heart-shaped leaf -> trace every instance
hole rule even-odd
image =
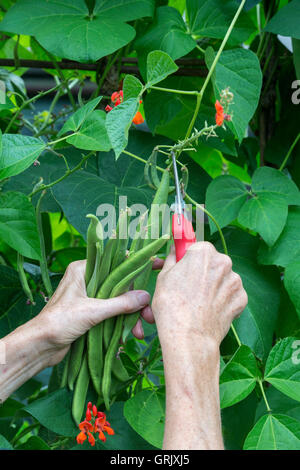
[[[229,87],[234,96],[234,103],[229,110],[233,112],[232,121],[227,123],[228,127],[234,132],[240,142],[243,140],[248,124],[254,113],[258,104],[262,82],[262,75],[259,62],[257,56],[252,51],[240,48],[240,49],[227,50],[222,53],[219,60],[212,78],[216,98],[219,99],[221,91]],[[207,67],[211,67],[214,56],[212,48],[209,48],[206,55]]]
[[[123,80],[123,85],[124,101],[125,101],[131,98],[138,98],[143,88],[143,85],[138,78],[137,78],[133,75],[126,75],[124,81]]]
[[[145,390],[135,395],[125,403],[124,410],[124,416],[135,431],[151,444],[158,448],[162,448],[163,435],[164,431],[164,419],[165,413],[164,409],[165,395],[163,391],[153,391]]]
[[[102,96],[100,96],[90,101],[89,101],[75,112],[71,116],[65,123],[61,129],[58,134],[58,136],[60,136],[70,131],[76,132],[87,118],[92,112],[102,99]]]
[[[297,313],[300,319],[300,260],[288,265],[285,270],[284,277],[284,284],[287,291],[296,309]]]
[[[290,207],[285,227],[277,241],[272,247],[268,247],[266,244],[262,244],[259,251],[259,262],[263,264],[272,264],[285,267],[297,259],[300,259],[300,233],[299,229],[300,223],[300,208],[296,207]]]
[[[0,235],[1,239],[24,256],[34,259],[40,259],[40,243],[38,234],[34,209],[32,205],[24,194],[16,192],[8,192],[0,195]]]
[[[90,113],[81,126],[79,130],[76,131],[76,135],[72,135],[65,140],[69,143],[80,149],[88,150],[103,151],[109,151],[111,148],[111,144],[107,134],[106,125],[106,113],[101,110],[95,110]]]
[[[220,396],[221,408],[225,408],[231,406],[247,397],[255,387],[257,379],[260,375],[255,358],[251,350],[248,346],[242,345],[223,369],[220,378]]]
[[[244,446],[244,450],[300,450],[300,423],[291,417],[279,414],[272,415],[264,415],[256,424],[247,437]]]
[[[4,134],[2,137],[2,152],[0,155],[0,180],[20,173],[29,167],[39,156],[46,146],[42,141],[36,138],[27,136],[12,134]]]
[[[154,0],[96,0],[94,10],[90,16],[85,0],[39,0],[38,5],[35,0],[20,0],[9,10],[0,26],[2,31],[35,36],[42,46],[54,55],[82,62],[95,61],[114,52],[129,43],[135,37],[135,29],[124,22],[147,16],[153,16]]]
[[[172,59],[167,53],[160,51],[153,51],[148,54],[147,61],[147,87],[149,87],[165,79],[165,78],[178,70],[178,67]]]
[[[290,338],[288,337],[278,342],[271,351],[266,364],[264,380],[270,383],[280,391],[291,398],[300,401],[300,370],[299,366],[300,360],[300,341],[295,338]]]
[[[119,105],[114,107],[107,115],[106,120],[106,127],[107,131],[112,147],[115,153],[117,159],[126,147],[128,142],[128,133],[133,119],[138,109],[139,104],[137,98],[131,98]]]

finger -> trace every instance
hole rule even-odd
[[[176,258],[175,247],[176,246],[172,245],[170,251],[170,253],[166,259],[163,267],[162,272],[166,272],[176,265]]]
[[[142,318],[148,323],[152,324],[155,323],[155,319],[152,310],[152,308],[148,305],[142,309],[141,314]]]
[[[163,268],[165,261],[165,260],[158,258],[156,258],[153,262],[152,269],[155,270],[161,270]]]
[[[144,332],[141,319],[139,319],[136,324],[133,328],[132,330],[132,334],[138,339],[143,339],[144,337]]]
[[[99,323],[105,319],[124,313],[132,313],[140,310],[150,303],[150,296],[148,292],[140,290],[136,290],[134,291],[130,291],[120,296],[114,298],[108,299],[97,299],[87,298],[85,301],[91,321],[95,324]]]
[[[86,260],[81,260],[70,263],[68,266],[63,277],[60,282],[54,294],[50,300],[49,305],[57,301],[62,295],[66,301],[70,298],[78,297],[80,296],[85,297],[86,295],[85,277]]]

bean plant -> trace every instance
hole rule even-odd
[[[193,221],[197,211],[204,212],[204,238],[233,259],[233,270],[241,276],[250,301],[241,316],[235,321],[221,346],[220,395],[223,435],[226,449],[300,449],[300,166],[299,122],[300,90],[300,0],[2,0],[0,8],[0,279],[0,338],[37,315],[53,293],[70,262],[87,258],[86,283],[88,296],[107,299],[134,287],[154,292],[157,272],[151,270],[153,255],[167,256],[170,244],[162,230],[157,240],[122,240],[119,234],[123,223],[132,217],[130,210],[119,210],[119,196],[127,196],[127,205],[144,204],[151,222],[152,203],[174,201],[174,181],[170,156],[175,153],[186,203],[191,204]],[[165,415],[165,394],[162,355],[155,325],[144,324],[145,338],[139,341],[130,333],[139,313],[103,323],[75,342],[65,360],[28,381],[0,406],[0,449],[161,449]],[[115,207],[119,224],[109,240],[103,241],[97,209],[104,203]],[[42,68],[54,86],[31,94],[25,74],[33,66]],[[107,439],[86,439],[87,429],[78,426],[86,414],[100,429],[109,428]]]

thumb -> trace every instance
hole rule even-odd
[[[126,293],[120,296],[114,298],[106,299],[95,299],[89,298],[86,300],[90,318],[93,323],[96,324],[106,319],[120,314],[137,312],[150,303],[150,296],[148,292],[140,290],[134,290]]]

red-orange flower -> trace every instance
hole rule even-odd
[[[141,113],[139,112],[141,111],[138,111],[135,116],[133,120],[133,123],[136,125],[142,124],[144,121],[144,119]]]
[[[116,106],[120,105],[123,101],[123,90],[121,90],[119,91],[113,92],[111,96],[111,101],[114,106]],[[144,119],[139,110],[134,117],[132,122],[136,125],[142,124],[144,121]],[[107,105],[105,109],[108,113],[109,112],[114,108],[109,105]],[[142,100],[140,100],[140,105],[142,102]]]
[[[222,126],[224,122],[225,117],[224,113],[224,109],[220,102],[217,100],[215,104],[216,112],[216,114],[215,118],[217,126]]]
[[[79,428],[81,432],[78,435],[76,439],[78,444],[83,444],[87,438],[91,446],[95,446],[95,440],[94,433],[98,435],[100,440],[104,442],[106,441],[106,437],[104,434],[105,431],[108,435],[114,435],[114,430],[111,428],[110,423],[106,421],[106,417],[105,413],[98,411],[96,406],[89,402],[87,407],[86,416],[85,420],[79,424]]]
[[[82,431],[77,435],[77,443],[79,444],[83,444],[83,443],[87,438],[86,434]]]

